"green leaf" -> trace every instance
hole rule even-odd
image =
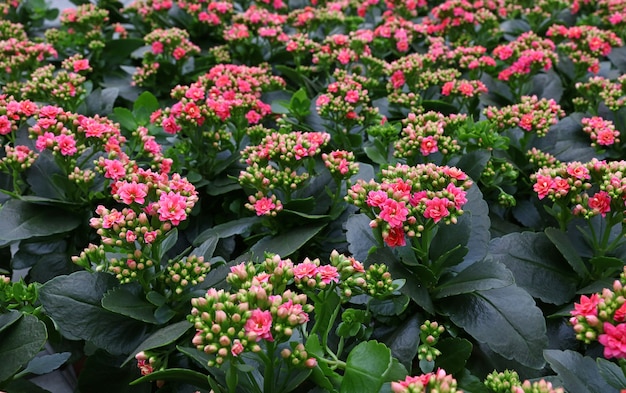
[[[208,376],[193,370],[178,368],[170,368],[165,370],[159,370],[144,376],[132,382],[131,385],[136,385],[145,382],[157,381],[158,380],[183,382],[187,384],[190,384],[196,387],[209,390],[211,387],[208,380]]]
[[[136,348],[124,362],[123,365],[127,363],[135,357],[135,355],[142,351],[147,351],[151,349],[163,347],[171,344],[187,333],[192,326],[188,321],[181,321],[165,327],[156,331]]]
[[[316,367],[312,369],[311,379],[319,386],[330,392],[336,392],[341,379],[340,375],[331,369],[329,367],[327,363],[323,361],[324,357],[324,351],[317,335],[313,334],[308,337],[305,344],[305,348],[308,354],[315,357],[318,361]]]
[[[113,87],[103,89],[97,88],[86,97],[85,102],[87,108],[86,113],[91,116],[96,115],[107,115],[112,113],[115,102],[119,94],[119,89]]]
[[[471,152],[465,153],[455,165],[457,167],[462,170],[471,178],[475,180],[480,179],[482,173],[487,163],[491,157],[491,152],[484,150],[477,150]]]
[[[512,273],[501,263],[490,261],[482,261],[473,264],[456,275],[449,279],[442,279],[437,287],[432,292],[433,298],[439,299],[451,296],[482,290],[505,287],[514,283],[514,279]]]
[[[573,269],[581,278],[589,276],[589,272],[584,262],[567,236],[566,233],[555,228],[546,228],[544,232],[550,241],[553,243]]]
[[[322,224],[308,225],[291,229],[289,232],[273,236],[264,237],[251,247],[251,252],[258,258],[263,256],[264,252],[268,252],[280,255],[282,257],[287,257],[297,251],[323,229],[326,225],[326,223],[320,223]]]
[[[345,224],[346,232],[346,236],[348,243],[348,249],[354,258],[359,261],[365,261],[371,248],[377,245],[372,229],[369,225],[371,219],[364,214],[354,214],[348,218]]]
[[[24,315],[20,312],[16,311],[8,311],[10,312],[0,314],[0,333],[1,333],[12,325],[16,322]]]
[[[142,299],[142,291],[140,287],[137,289],[127,285],[114,288],[106,293],[102,299],[102,307],[107,310],[119,314],[141,321],[153,324],[158,323],[154,315],[155,308],[149,301]]]
[[[575,295],[577,279],[567,264],[562,258],[558,250],[544,233],[522,232],[524,233],[513,233],[492,240],[490,244],[490,254],[492,259],[506,265],[513,273],[517,285],[525,290],[532,296],[540,299],[544,302],[559,305],[570,302]]]
[[[152,392],[153,385],[148,383],[137,386],[131,386],[130,383],[136,379],[139,374],[136,365],[131,365],[124,367],[120,367],[120,357],[112,355],[103,350],[97,350],[87,358],[81,371],[78,377],[78,385],[75,391],[94,393],[148,393]]]
[[[542,313],[528,293],[514,284],[506,287],[477,291],[448,298],[439,304],[443,313],[449,316],[453,323],[463,328],[477,340],[488,345],[495,352],[508,359],[513,359],[526,366],[539,369],[545,364],[542,353],[548,343],[545,321]]]
[[[370,159],[375,163],[381,165],[383,165],[388,164],[387,157],[385,157],[375,146],[369,145],[371,146],[364,146],[364,151],[369,159]]]
[[[29,239],[34,237],[47,236],[71,231],[80,225],[81,220],[77,217],[61,209],[47,206],[32,204],[18,200],[12,199],[5,203],[0,211],[0,240],[13,241],[18,240]]]
[[[110,117],[116,122],[120,123],[121,127],[126,130],[132,132],[137,129],[138,125],[133,114],[129,109],[122,107],[117,107],[113,109],[113,113]]]
[[[176,346],[177,350],[194,360],[200,365],[207,370],[209,370],[213,367],[208,367],[208,363],[211,358],[208,354],[195,348],[188,347]]]
[[[414,359],[417,354],[418,346],[420,342],[420,326],[423,321],[421,316],[414,314],[413,315],[394,329],[389,336],[385,336],[382,340],[390,349],[393,356],[396,359],[405,367],[410,370]]]
[[[178,240],[178,232],[177,228],[175,228],[169,232],[163,240],[160,245],[159,252],[156,258],[160,261],[163,257],[170,249],[174,247]]]
[[[71,352],[65,352],[61,353],[57,353],[35,357],[29,362],[27,366],[19,375],[33,374],[40,375],[46,374],[55,370],[62,366],[71,356]]]
[[[111,275],[103,273],[92,273],[85,271],[78,271],[70,275],[57,277],[45,283],[39,290],[39,296],[46,313],[55,321],[61,334],[71,340],[83,339],[89,341],[113,354],[123,354],[128,353],[135,348],[143,337],[146,327],[144,323],[104,309],[101,304],[104,294],[120,283]]]
[[[346,363],[346,367],[340,389],[340,393],[350,393],[354,392],[365,393],[378,393],[384,382],[383,376],[392,365],[392,358],[390,349],[383,344],[376,341],[368,341],[358,344],[349,354]]]
[[[404,295],[399,295],[391,298],[385,299],[379,299],[373,298],[370,300],[369,307],[370,311],[375,315],[388,316],[401,315],[406,309],[410,300],[408,296]]]
[[[44,346],[47,339],[47,332],[45,324],[32,315],[25,314],[25,315],[0,334],[0,360],[0,382],[5,381],[19,371],[22,366],[26,364],[38,354]]]
[[[442,354],[435,359],[436,367],[444,369],[449,374],[456,374],[460,372],[464,369],[465,365],[471,354],[473,347],[470,341],[459,337],[448,337],[439,341],[435,346]]]
[[[252,226],[261,221],[261,217],[253,217],[246,217],[224,223],[213,227],[204,231],[197,236],[193,243],[196,246],[198,246],[207,240],[213,237],[222,238],[226,238],[234,235],[246,233]]]
[[[620,366],[608,360],[601,358],[597,358],[596,363],[600,374],[607,383],[613,387],[620,390],[626,388],[626,377],[623,371]]]
[[[161,108],[157,99],[152,93],[148,91],[144,91],[134,102],[133,107],[133,113],[138,124],[143,125],[149,124],[150,116],[153,112]]]
[[[620,391],[607,383],[602,376],[594,359],[588,357],[584,357],[579,353],[569,350],[564,351],[556,350],[545,350],[544,355],[546,360],[561,379],[566,390],[570,393],[616,393]]]

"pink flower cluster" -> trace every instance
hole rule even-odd
[[[604,217],[608,214],[620,214],[624,212],[624,203],[626,199],[626,179],[623,175],[626,168],[626,161],[602,161],[595,159],[587,163],[576,162],[560,163],[539,169],[535,174],[531,175],[531,179],[534,183],[533,188],[539,199],[547,198],[553,202],[558,203],[571,210],[573,214],[588,218],[598,215]]]
[[[626,302],[625,297],[626,271],[620,275],[620,279],[614,281],[612,288],[605,288],[599,293],[595,293],[590,296],[582,295],[578,303],[575,303],[574,308],[571,312],[571,317],[569,321],[573,326],[577,339],[587,343],[598,341],[604,348],[604,358],[626,359]]]
[[[604,119],[598,116],[584,118],[581,121],[583,128],[583,132],[589,135],[592,142],[591,146],[601,149],[603,147],[607,147],[620,142],[620,132],[616,130],[613,122]]]
[[[626,105],[626,75],[621,75],[614,81],[603,77],[597,76],[591,77],[585,82],[576,83],[576,88],[579,96],[575,97],[573,101],[577,108],[577,110],[582,112],[589,111],[592,113],[598,113],[600,103],[605,104],[611,111],[616,112],[621,108]]]
[[[404,380],[391,382],[391,390],[395,393],[418,393],[435,391],[441,393],[462,393],[462,391],[457,388],[457,381],[443,369],[439,368],[437,371],[420,375],[421,376],[407,376]]]
[[[532,132],[540,137],[546,135],[551,126],[555,125],[559,119],[564,117],[565,113],[557,103],[551,99],[542,98],[540,99],[535,96],[522,96],[520,103],[499,108],[493,107],[487,107],[484,111],[485,117],[502,131],[511,128],[518,127],[525,132]]]
[[[550,39],[542,38],[532,31],[519,35],[515,41],[497,46],[492,53],[495,58],[503,63],[504,67],[498,75],[498,79],[504,81],[508,81],[512,79],[525,79],[543,70],[544,71],[550,70],[558,61],[558,57],[555,51],[556,45]]]
[[[234,11],[234,7],[232,1],[211,1],[185,0],[181,0],[176,3],[180,8],[188,13],[201,23],[216,27],[224,26],[231,17]]]
[[[381,231],[384,242],[391,247],[406,245],[406,234],[409,238],[420,237],[423,231],[442,221],[447,224],[456,223],[459,216],[463,213],[462,206],[467,202],[466,191],[473,183],[459,168],[430,164],[421,164],[414,166],[399,164],[382,170],[380,183],[373,181],[367,182],[360,180],[348,190],[347,201],[360,208],[362,212],[372,219],[370,226]]]

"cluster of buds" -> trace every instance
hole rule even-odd
[[[0,312],[5,313],[11,310],[18,310],[24,312],[31,312],[35,310],[35,306],[34,306],[38,299],[38,284],[34,283],[27,284],[21,279],[18,281],[12,282],[9,276],[0,275]]]
[[[331,4],[327,5],[313,7],[308,5],[302,8],[297,8],[288,13],[288,22],[292,27],[298,31],[295,35],[301,37],[296,40],[302,42],[302,38],[307,36],[306,32],[315,31],[321,28],[329,30],[333,30],[333,26],[339,26],[345,23],[346,17],[341,7],[336,7]],[[290,41],[294,38],[291,34]]]
[[[170,261],[167,266],[165,275],[163,276],[165,282],[173,292],[179,295],[184,292],[185,289],[191,286],[195,286],[203,282],[205,277],[210,270],[210,263],[205,261],[203,256],[190,255],[178,261]]]
[[[182,72],[182,68],[186,61],[195,55],[200,54],[200,48],[189,40],[189,33],[185,30],[177,28],[170,28],[168,29],[156,29],[147,34],[144,38],[144,42],[150,46],[150,50],[146,51],[142,60],[142,65],[133,76],[133,83],[139,86],[150,86],[156,83],[161,83],[156,78],[158,70],[166,65],[173,65],[177,72],[175,77],[179,77]]]
[[[608,147],[620,142],[620,132],[616,130],[612,121],[603,119],[603,118],[597,116],[587,118],[583,118],[581,122],[583,126],[583,132],[589,135],[592,142],[591,146],[597,149],[601,149],[604,147]]]
[[[292,349],[284,348],[280,353],[281,357],[286,360],[288,365],[298,366],[303,365],[307,368],[313,368],[317,365],[317,361],[314,357],[310,357],[305,348],[304,344],[292,342],[291,345]]]
[[[373,180],[367,182],[360,180],[348,190],[345,200],[356,206],[371,219],[370,226],[379,230],[385,243],[391,247],[406,245],[405,234],[410,238],[419,237],[425,230],[429,230],[441,221],[447,224],[454,224],[463,213],[462,206],[467,202],[466,191],[473,183],[464,172],[455,167],[439,166],[430,163],[413,166],[398,164],[382,170],[380,183]]]
[[[575,86],[579,95],[572,100],[577,110],[582,112],[589,111],[597,114],[600,103],[603,102],[611,111],[616,112],[621,108],[626,105],[626,75],[621,75],[616,81],[612,81],[603,77],[597,76],[591,77],[587,82],[578,82]]]
[[[9,145],[5,145],[5,156],[0,161],[0,171],[2,171],[11,174],[22,172],[32,166],[39,155],[33,151],[27,146],[23,145],[18,145],[14,147]]]
[[[351,34],[352,35],[340,34],[334,34],[326,37],[319,46],[317,51],[314,52],[311,60],[318,70],[330,70],[335,66],[339,69],[344,69],[358,61],[362,55],[367,55],[371,53],[368,45],[373,37],[367,37]],[[334,78],[338,79],[337,74]]]
[[[422,343],[418,348],[418,359],[427,361],[428,362],[433,362],[442,353],[435,346],[438,342],[441,335],[446,331],[444,327],[435,321],[426,320],[420,327],[420,339]]]
[[[387,10],[396,15],[410,19],[417,17],[420,12],[425,10],[428,5],[427,1],[423,0],[412,0],[408,1],[394,0],[385,0],[384,4]]]
[[[335,150],[328,153],[322,153],[322,159],[324,164],[331,174],[332,177],[338,180],[344,180],[348,179],[357,173],[359,169],[359,166],[356,160],[353,152],[342,150]]]
[[[339,70],[333,74],[336,80],[328,85],[325,93],[319,95],[316,101],[316,108],[319,115],[324,119],[341,128],[339,132],[348,132],[354,127],[358,125],[368,125],[378,120],[378,109],[372,106],[368,95],[368,91],[364,86],[367,82],[366,78],[358,75],[350,75]]]
[[[87,90],[85,86],[87,79],[85,74],[92,71],[89,61],[79,54],[77,54],[62,61],[62,69],[57,70],[54,65],[50,64],[40,67],[32,72],[30,78],[24,82],[20,90],[20,94],[24,98],[57,105],[69,109],[76,109],[86,96]]]
[[[506,106],[499,108],[493,107],[489,107],[484,110],[485,115],[489,121],[501,130],[518,127],[528,133],[533,133],[540,137],[545,136],[549,130],[551,126],[557,123],[559,119],[564,117],[565,113],[557,103],[551,99],[542,98],[540,99],[535,96],[522,96],[521,101],[517,104]]]
[[[401,53],[405,53],[409,51],[411,44],[418,35],[422,35],[423,31],[420,30],[418,25],[411,21],[390,13],[383,15],[381,23],[374,30],[374,39],[372,47],[381,51],[393,48],[394,52]],[[402,2],[407,5],[410,2]]]
[[[136,16],[133,20],[137,20],[149,25],[152,29],[162,27],[163,21],[167,19],[167,15],[169,11],[174,5],[174,1],[170,0],[133,0],[122,9],[122,13]]]
[[[566,391],[562,388],[553,387],[552,383],[542,379],[532,382],[527,380],[523,382],[519,379],[517,372],[509,370],[505,370],[504,372],[499,372],[495,371],[487,375],[485,379],[484,384],[490,392],[495,393],[563,393]]]
[[[613,31],[600,29],[594,26],[582,25],[568,27],[561,25],[552,25],[545,34],[550,37],[557,43],[557,48],[568,56],[577,68],[581,68],[578,73],[584,75],[587,71],[596,74],[600,71],[600,59],[609,55],[613,47],[622,47],[622,41]]]
[[[177,3],[179,7],[193,17],[199,22],[217,28],[226,24],[232,16],[234,11],[234,7],[232,1],[214,1],[182,0]]]
[[[428,159],[431,154],[439,153],[445,157],[453,155],[461,150],[454,136],[456,131],[459,126],[465,123],[467,115],[454,115],[446,116],[437,112],[430,111],[424,114],[417,114],[410,113],[406,118],[402,120],[402,129],[400,137],[394,144],[394,156],[398,158],[403,158],[407,160],[407,163],[418,163]]]
[[[151,374],[157,370],[161,369],[162,362],[156,354],[149,351],[140,351],[134,356],[137,361],[137,366],[142,376],[145,376]],[[158,380],[157,385],[159,381]]]
[[[428,373],[418,376],[408,376],[402,381],[397,381],[391,382],[391,389],[393,393],[425,393],[429,392],[448,393],[462,393],[462,391],[457,388],[457,381],[452,376],[447,374],[446,371],[440,368],[435,372]]]
[[[496,62],[494,58],[487,54],[487,48],[481,45],[465,46],[461,45],[453,48],[449,48],[446,51],[448,62],[457,68],[470,71],[471,72],[477,70],[491,70],[496,66]]]
[[[61,30],[55,28],[47,29],[45,33],[46,41],[52,44],[57,48],[61,48],[69,50],[78,50],[86,54],[90,52],[97,52],[101,50],[105,47],[105,37],[104,30],[107,26],[109,21],[109,11],[99,7],[92,3],[80,4],[75,8],[69,8],[62,11],[60,16]]]
[[[531,31],[521,34],[515,41],[497,46],[492,52],[492,56],[504,63],[504,68],[499,73],[497,78],[503,81],[516,80],[526,80],[540,71],[546,71],[551,69],[558,61],[555,44],[552,40],[540,37],[535,33]]]
[[[345,299],[356,295],[363,294],[376,298],[386,298],[398,289],[398,284],[394,283],[386,265],[382,264],[372,264],[366,269],[361,262],[352,257],[348,257],[333,250],[330,256],[330,265],[324,265],[334,267],[338,275],[336,283]],[[313,287],[324,288],[326,284],[322,279],[323,274],[329,274],[323,270],[334,271],[332,268],[319,266],[319,260],[309,261],[304,260],[309,264],[303,265],[297,265],[299,274],[305,273],[306,275],[296,277],[296,283],[304,289]],[[318,266],[315,269],[313,265]]]
[[[258,191],[247,206],[256,211],[258,215],[273,214],[279,205],[279,201],[270,194],[282,193],[281,197],[287,198],[314,174],[312,167],[314,159],[319,156],[323,147],[327,145],[330,140],[330,134],[322,132],[305,132],[295,131],[287,133],[273,132],[262,139],[260,144],[247,146],[241,153],[243,162],[247,165],[246,169],[241,171],[238,180],[241,185]]]
[[[243,13],[237,13],[232,16],[232,27],[224,32],[223,38],[228,42],[241,40],[242,38],[249,39],[252,37],[258,37],[271,44],[281,44],[288,40],[287,34],[283,31],[283,27],[287,21],[287,16],[279,14],[253,4],[246,9]]]

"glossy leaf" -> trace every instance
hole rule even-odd
[[[376,341],[367,341],[359,344],[349,353],[346,363],[346,367],[340,389],[340,393],[350,393],[354,392],[367,393],[378,393],[384,381],[383,376],[392,365],[391,351],[383,344]]]
[[[184,320],[164,327],[158,330],[151,335],[136,348],[125,361],[124,364],[131,360],[139,352],[162,347],[171,344],[190,330],[192,326],[188,321]]]
[[[251,250],[257,258],[263,258],[264,252],[268,252],[280,255],[282,257],[287,257],[297,251],[322,230],[326,224],[322,223],[323,224],[308,225],[295,228],[286,233],[284,233],[274,236],[269,236],[262,239],[252,246]]]
[[[495,352],[507,359],[513,359],[526,366],[539,369],[545,364],[542,353],[548,344],[545,321],[542,313],[528,293],[513,284],[508,287],[477,291],[448,298],[439,304],[443,313],[449,316],[452,322],[463,328],[477,340],[486,344]]]
[[[22,318],[0,333],[0,360],[0,382],[6,380],[15,374],[41,351],[47,339],[47,331],[45,325],[35,317],[31,315],[25,314]]]
[[[377,245],[372,229],[369,225],[371,219],[364,214],[354,214],[348,218],[345,225],[346,229],[346,236],[348,243],[348,248],[353,257],[359,261],[365,261],[370,250]]]
[[[19,240],[51,235],[70,231],[76,228],[81,222],[79,218],[70,214],[60,209],[47,206],[33,204],[14,199],[11,199],[5,203],[0,211],[0,240],[11,241]]]
[[[599,373],[606,382],[611,386],[617,389],[622,389],[626,388],[626,376],[620,366],[615,363],[605,359],[601,358],[597,358],[596,361]]]
[[[24,314],[20,312],[16,311],[8,311],[10,312],[0,314],[0,334],[6,329],[7,329],[12,325],[18,321]]]
[[[546,228],[544,232],[548,238],[560,252],[575,272],[581,277],[587,277],[589,274],[587,267],[574,246],[567,236],[567,234],[555,228]]]
[[[57,353],[46,355],[38,356],[34,358],[29,362],[27,366],[20,374],[32,374],[41,375],[46,374],[55,370],[62,366],[71,356],[71,352],[64,352],[62,353]]]
[[[441,368],[450,374],[457,374],[463,370],[472,352],[473,346],[470,341],[459,337],[448,337],[439,341],[435,346],[442,354],[436,358],[435,364],[437,368]]]
[[[544,354],[545,358],[552,368],[562,380],[564,386],[569,393],[617,393],[619,390],[609,385],[602,376],[594,359],[582,355],[576,352],[569,350],[564,351],[556,350],[546,350]]]
[[[482,261],[473,264],[456,275],[449,279],[442,279],[439,284],[432,293],[435,299],[439,299],[465,293],[470,293],[475,291],[506,287],[514,283],[514,279],[512,273],[501,263],[490,261]]]
[[[102,300],[102,307],[107,310],[141,321],[153,324],[158,322],[154,315],[155,308],[151,303],[144,299],[140,287],[138,291],[129,286],[121,286],[112,289],[105,294]]]

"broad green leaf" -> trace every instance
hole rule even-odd
[[[120,283],[111,275],[103,273],[96,274],[85,271],[79,271],[67,276],[59,276],[45,283],[39,290],[39,296],[46,312],[56,323],[60,331],[67,339],[74,340],[83,339],[89,341],[113,354],[121,354],[128,353],[135,348],[143,338],[146,325],[141,322],[107,310],[102,307],[101,302],[105,293]]]
[[[390,348],[393,357],[396,359],[405,367],[410,370],[414,359],[417,354],[418,346],[420,342],[420,326],[424,319],[419,314],[414,314],[395,328],[391,333],[391,334],[380,339]]]
[[[383,155],[375,146],[369,145],[371,146],[364,146],[364,151],[369,159],[370,159],[377,164],[382,165],[388,164],[387,157],[383,156]]]
[[[475,151],[469,152],[463,155],[457,163],[455,163],[455,166],[462,170],[471,178],[475,180],[480,179],[482,173],[487,163],[491,157],[491,152],[484,150],[477,150]]]
[[[200,365],[209,371],[212,368],[208,364],[209,360],[215,356],[212,357],[206,353],[195,348],[188,347],[176,346],[177,350],[194,360]]]
[[[87,106],[86,114],[91,116],[98,115],[108,115],[112,113],[115,102],[119,94],[119,90],[113,86],[105,89],[98,88],[89,94],[85,100],[86,108]]]
[[[138,290],[129,286],[121,286],[112,289],[106,293],[102,299],[102,307],[107,310],[119,314],[141,321],[153,324],[158,322],[154,315],[155,307],[149,302],[143,298],[141,288]]]
[[[130,385],[140,374],[135,363],[124,367],[120,367],[121,360],[119,356],[113,356],[103,350],[98,350],[88,357],[78,377],[78,385],[75,391],[94,393],[148,393],[152,392],[153,385],[149,383],[133,386]]]
[[[258,258],[262,257],[266,251],[268,252],[280,255],[282,257],[287,257],[297,251],[323,229],[326,225],[326,223],[321,224],[307,225],[291,229],[289,232],[280,234],[275,236],[270,236],[263,238],[251,247],[251,252]]]
[[[148,91],[144,91],[134,102],[133,107],[133,112],[138,123],[144,125],[149,124],[150,116],[153,112],[161,108],[157,99],[152,93]]]
[[[113,109],[113,113],[110,117],[115,121],[119,123],[123,129],[133,132],[137,129],[138,125],[132,113],[129,109],[122,107],[117,107]]]
[[[55,370],[62,366],[71,356],[71,352],[65,352],[61,353],[57,353],[35,357],[29,362],[27,366],[19,375],[33,374],[40,375],[46,374]]]
[[[354,214],[348,218],[345,225],[346,231],[346,236],[348,243],[348,249],[354,258],[359,261],[365,261],[371,248],[378,245],[372,229],[369,225],[371,219],[364,214]]]
[[[567,264],[562,258],[558,250],[544,233],[523,232],[506,235],[492,240],[490,244],[490,258],[507,266],[512,271],[517,285],[525,290],[532,296],[540,299],[544,302],[559,305],[570,302],[575,295],[577,279]]]
[[[15,323],[0,333],[0,360],[0,382],[4,381],[15,374],[41,351],[47,339],[47,332],[45,324],[32,315],[26,314]]]
[[[456,275],[448,279],[442,279],[439,284],[434,290],[432,294],[435,299],[440,299],[451,296],[482,290],[505,287],[514,283],[514,279],[512,273],[501,263],[490,261],[481,261],[471,265]]]
[[[626,388],[626,377],[623,371],[620,366],[615,363],[605,359],[601,358],[597,358],[596,363],[600,374],[607,383],[613,387],[620,390]]]
[[[18,200],[12,199],[5,203],[0,211],[0,240],[12,241],[50,235],[67,232],[72,230],[79,226],[80,222],[79,218],[61,209],[48,206],[36,205]]]
[[[336,372],[329,368],[328,364],[323,361],[324,353],[320,342],[318,336],[314,334],[309,336],[305,344],[305,348],[308,354],[318,359],[317,366],[313,368],[311,375],[311,379],[319,386],[331,392],[336,392],[340,383],[341,377]]]
[[[8,328],[16,322],[24,315],[20,312],[16,311],[8,311],[10,312],[0,314],[0,333],[1,333],[6,329]]]
[[[563,162],[577,161],[586,162],[597,156],[596,150],[590,145],[588,136],[582,130],[582,126],[580,120],[584,115],[580,113],[574,113],[562,119],[555,125],[551,127],[549,132],[545,137],[536,139],[534,143],[535,147],[545,152],[553,155],[559,160]]]
[[[164,370],[159,370],[144,376],[132,382],[131,385],[135,385],[146,382],[159,380],[183,382],[202,389],[211,389],[208,379],[209,377],[206,375],[193,370],[180,368],[171,368]]]
[[[450,317],[451,321],[464,329],[477,340],[488,345],[495,352],[508,359],[512,359],[526,366],[539,369],[545,364],[542,352],[548,344],[545,321],[542,313],[528,293],[515,285],[505,287],[478,291],[448,298],[439,304],[442,312]]]
[[[442,368],[449,374],[456,374],[460,372],[464,369],[465,365],[471,354],[473,347],[470,341],[459,337],[448,337],[439,341],[435,346],[435,347],[443,353],[435,359],[436,368]]]
[[[252,216],[254,217],[246,217],[231,221],[223,224],[217,225],[200,233],[193,242],[196,247],[213,237],[222,238],[226,238],[235,235],[244,233],[250,230],[251,227],[261,221],[260,217]]]
[[[544,355],[551,368],[556,372],[563,382],[563,384],[568,393],[617,393],[619,390],[609,385],[602,376],[594,359],[588,357],[584,357],[579,353],[569,350],[564,351],[556,350],[545,350]]]
[[[550,241],[554,244],[572,268],[580,277],[588,277],[589,272],[584,262],[569,239],[565,233],[555,228],[546,228],[544,232]]]
[[[407,295],[400,295],[385,299],[378,299],[374,298],[370,300],[369,304],[369,308],[371,312],[375,315],[389,316],[400,315],[407,307],[409,303],[410,299]]]
[[[192,325],[188,321],[184,320],[167,326],[155,332],[139,345],[136,349],[132,351],[129,357],[122,363],[125,364],[132,359],[139,352],[162,347],[173,343],[191,329]]]
[[[351,393],[355,392],[364,393],[378,393],[384,382],[385,382],[383,377],[392,364],[392,358],[390,349],[383,344],[376,341],[369,341],[358,344],[349,354],[346,363],[346,367],[340,389],[340,393]]]

